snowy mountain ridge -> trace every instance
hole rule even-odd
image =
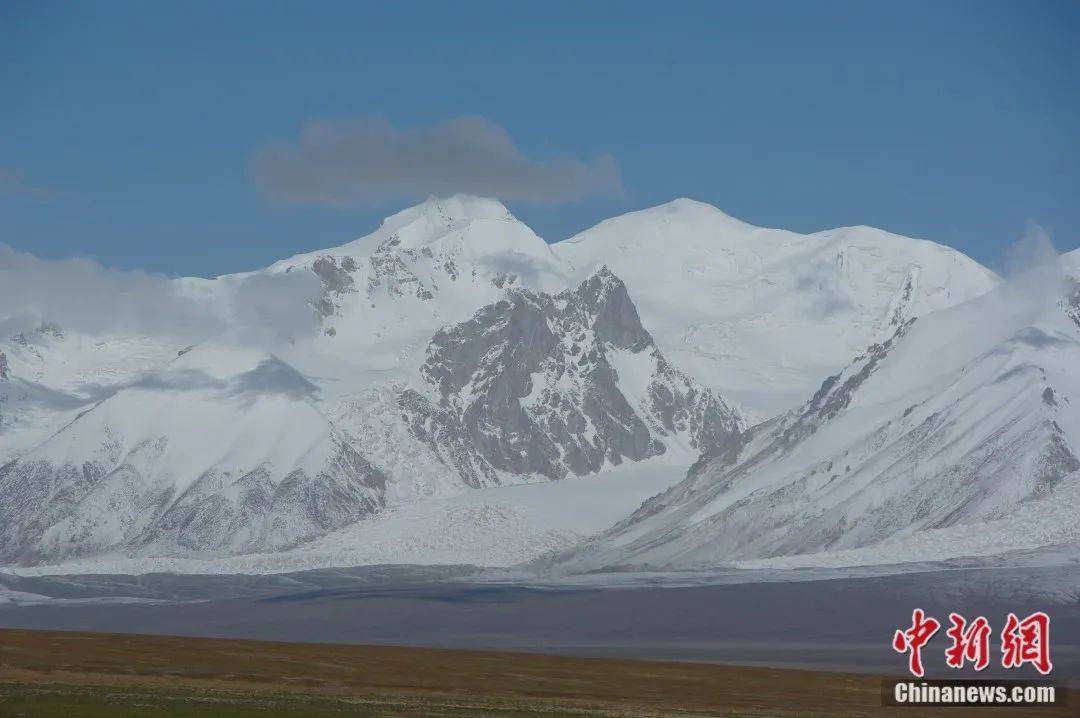
[[[438,394],[438,409],[416,393],[404,395],[401,405],[416,433],[437,448],[450,435],[458,435],[457,446],[471,457],[466,476],[481,484],[473,466],[492,476],[495,469],[512,474],[538,474],[553,479],[593,473],[626,460],[639,461],[663,454],[669,448],[660,437],[673,438],[684,451],[715,451],[736,439],[745,427],[741,417],[718,397],[670,365],[642,325],[624,284],[604,266],[573,289],[552,296],[513,289],[502,301],[479,310],[469,322],[441,330],[433,337],[421,372]]]
[[[870,344],[887,338],[904,320],[958,304],[991,290],[999,280],[995,275],[959,252],[931,242],[911,239],[869,227],[850,227],[803,235],[784,230],[760,228],[741,222],[706,204],[684,199],[610,219],[552,247],[577,273],[605,263],[631,287],[644,322],[671,359],[712,388],[742,406],[753,420],[765,420],[792,408],[812,393],[822,380]]]
[[[1080,524],[1074,512],[1056,510],[1057,506],[1073,506],[1080,495],[1080,376],[1080,322],[1076,321],[1080,285],[1074,253],[1053,266],[1036,269],[971,302],[903,324],[889,340],[874,345],[840,373],[829,378],[804,406],[754,429],[739,453],[701,461],[683,482],[644,503],[634,514],[565,559],[574,570],[619,566],[686,569],[728,565],[759,566],[808,566],[931,560],[967,555],[981,555],[1080,541]]]
[[[961,303],[996,286],[996,276],[953,250],[863,227],[805,235],[752,227],[698,202],[682,200],[610,220],[569,240],[549,245],[494,200],[460,196],[430,200],[389,217],[374,233],[340,247],[291,257],[255,273],[173,281],[178,295],[215,318],[199,338],[167,332],[167,315],[158,333],[101,333],[52,321],[0,340],[0,562],[34,563],[92,557],[205,557],[301,550],[377,516],[407,515],[410,505],[516,484],[604,474],[621,475],[627,463],[655,467],[657,489],[676,483],[695,459],[738,454],[749,418],[770,417],[812,393],[812,382],[844,365],[859,348],[909,325],[911,318]],[[544,517],[534,514],[537,551],[600,530],[606,511],[582,511],[573,533],[547,531]],[[484,522],[487,509],[460,514]],[[579,493],[601,502],[602,491]],[[500,503],[495,515],[516,513]]]
[[[129,556],[219,556],[291,549],[370,517],[387,505],[388,496],[444,495],[460,490],[593,474],[609,466],[659,457],[671,450],[696,451],[735,439],[743,427],[740,417],[720,399],[669,365],[642,326],[623,283],[603,269],[574,289],[553,295],[512,288],[501,301],[480,308],[468,321],[439,330],[431,340],[420,375],[411,383],[382,387],[399,412],[390,419],[377,391],[370,404],[352,394],[333,399],[334,382],[309,377],[278,355],[206,343],[185,350],[162,369],[127,384],[82,411],[48,439],[0,467],[0,560],[11,563],[61,561],[111,552]],[[381,447],[365,434],[373,421],[392,434],[393,446]],[[634,362],[642,374],[617,373],[609,359]],[[417,486],[418,481],[435,481],[434,493]],[[375,465],[364,450],[382,461]]]

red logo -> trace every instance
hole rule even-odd
[[[912,626],[905,631],[897,630],[894,636],[892,645],[894,650],[900,653],[909,652],[909,670],[915,677],[922,677],[924,673],[921,655],[921,650],[939,629],[941,625],[935,618],[926,618],[923,610],[918,608],[913,611],[912,618]]]
[[[1009,613],[1001,637],[1002,667],[1009,669],[1020,668],[1025,664],[1030,664],[1044,676],[1052,671],[1052,663],[1050,658],[1049,617],[1045,612],[1036,612],[1021,620],[1013,613]],[[950,627],[944,632],[951,643],[945,651],[945,663],[949,668],[962,669],[969,662],[977,672],[989,666],[991,626],[986,617],[980,616],[969,622],[961,614],[949,613]],[[906,629],[896,631],[891,644],[895,652],[908,654],[910,673],[917,677],[924,677],[922,650],[940,629],[941,623],[917,607],[912,614],[912,625]]]
[[[986,618],[980,616],[969,624],[963,617],[955,613],[950,613],[951,627],[946,631],[946,635],[951,639],[952,644],[945,652],[947,665],[952,668],[963,668],[965,660],[972,662],[975,670],[980,671],[987,667],[990,658],[989,639],[991,631],[989,623]]]
[[[1043,612],[1036,612],[1020,621],[1014,613],[1008,613],[1006,625],[1002,632],[1002,665],[1006,668],[1019,668],[1025,663],[1030,663],[1043,675],[1049,674],[1052,669],[1049,650],[1049,616]]]

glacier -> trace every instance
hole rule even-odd
[[[1006,289],[995,274],[951,248],[862,226],[807,235],[750,226],[698,201],[682,200],[614,218],[567,240],[548,244],[494,199],[459,196],[431,199],[391,216],[374,233],[336,248],[298,255],[246,274],[170,280],[178,297],[214,320],[181,335],[163,315],[160,329],[118,332],[66,325],[60,315],[0,340],[0,562],[9,566],[187,567],[246,566],[243,570],[396,562],[504,565],[559,555],[588,567],[646,563],[683,568],[861,549],[904,536],[903,519],[894,525],[839,489],[855,480],[871,483],[872,445],[906,446],[961,410],[923,401],[865,399],[866,389],[898,362],[896,353],[941,353],[942,345],[914,339],[941,316],[959,316]],[[1064,495],[1073,440],[1050,405],[1038,397],[1009,437],[1030,452],[1032,465],[1057,466],[1027,487],[967,501],[952,518],[933,513],[916,527],[928,531],[1009,519],[1012,506]],[[803,487],[759,503],[746,481],[716,477],[739,471],[767,485],[783,451],[762,449],[784,434],[796,455],[818,452],[814,437],[856,431],[840,480],[822,457],[809,464]],[[918,470],[920,488],[902,496],[951,506],[965,475]],[[999,405],[1025,406],[1037,378],[1018,360]],[[972,417],[987,400],[987,368],[951,389]],[[726,527],[716,536],[639,551],[659,531],[698,537],[709,522]],[[749,503],[733,514],[705,485],[735,485]],[[1058,413],[1069,407],[1067,376],[1052,384]],[[941,455],[940,465],[968,460],[971,452]],[[945,401],[941,385],[918,389]],[[753,454],[764,469],[746,468]]]

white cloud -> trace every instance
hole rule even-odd
[[[0,244],[0,334],[7,335],[32,330],[45,322],[58,324],[61,328],[90,333],[128,333],[158,335],[193,341],[216,335],[235,334],[247,341],[277,342],[309,334],[317,330],[317,318],[311,304],[322,290],[318,277],[309,271],[275,275],[253,275],[225,292],[211,292],[198,296],[182,291],[182,284],[162,275],[106,268],[92,259],[44,260]]]

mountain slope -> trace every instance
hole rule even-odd
[[[69,332],[52,323],[43,323],[32,331],[22,331],[0,339],[0,435],[0,466],[46,438],[82,412],[141,373],[170,363],[186,345],[175,338],[122,335],[106,337]]]
[[[991,289],[998,281],[994,274],[958,252],[931,242],[915,240],[867,227],[850,227],[806,235],[748,225],[704,203],[683,199],[611,219],[552,247],[557,255],[581,273],[605,263],[629,285],[644,322],[669,357],[702,382],[739,403],[753,420],[768,419],[794,407],[812,393],[824,377],[836,371],[866,346],[889,336],[903,320],[966,301]]]
[[[142,373],[83,410],[53,435],[0,468],[0,562],[17,563],[70,560],[94,555],[210,557],[291,549],[373,515],[393,500],[443,496],[464,489],[592,474],[628,461],[642,461],[673,452],[685,458],[736,442],[743,427],[738,414],[667,362],[641,324],[624,284],[603,268],[575,288],[552,295],[507,286],[500,301],[480,308],[470,319],[436,332],[415,375],[357,371],[350,377],[301,372],[290,361],[320,365],[300,347],[284,347],[281,355],[211,341],[186,349],[161,368]],[[347,391],[361,382],[368,382],[360,393]]]
[[[340,351],[341,345],[355,342],[384,345],[411,344],[418,335],[426,340],[439,326],[467,319],[477,308],[498,299],[506,288],[516,286],[541,291],[557,291],[567,285],[566,269],[547,244],[497,201],[464,196],[441,199],[434,198],[387,218],[376,232],[337,248],[299,256],[273,264],[265,271],[271,274],[310,270],[318,276],[324,289],[315,306],[322,321],[323,336],[337,339],[320,343]]]
[[[213,279],[162,280],[176,296],[151,305],[177,309],[126,333],[64,328],[46,316],[37,328],[0,338],[0,562],[39,562],[98,555],[207,557],[289,549],[347,529],[353,522],[419,502],[508,485],[606,473],[627,462],[648,464],[674,483],[697,456],[731,456],[744,443],[742,417],[721,387],[727,383],[760,414],[789,406],[815,373],[844,365],[843,342],[892,331],[911,317],[982,291],[996,281],[989,272],[943,248],[869,230],[841,231],[832,239],[751,228],[703,205],[683,201],[609,221],[573,240],[550,246],[493,200],[460,196],[430,200],[387,218],[374,233],[345,245],[284,260],[263,270]],[[467,511],[468,520],[484,521],[485,511]],[[545,537],[548,527],[539,522],[531,534]],[[601,261],[610,252],[616,272]]]
[[[414,390],[403,393],[401,405],[416,436],[428,442],[436,452],[445,450],[473,486],[483,484],[482,476],[493,481],[496,471],[520,475],[538,474],[554,479],[597,472],[607,464],[619,465],[624,459],[638,461],[665,453],[671,446],[693,451],[718,451],[737,439],[743,427],[740,416],[715,395],[670,365],[642,325],[624,284],[604,266],[577,287],[552,296],[522,290],[509,292],[504,300],[481,309],[467,322],[440,330],[432,340],[422,372],[439,397],[436,405]]]
[[[430,338],[444,324],[463,321],[481,306],[497,300],[511,287],[559,290],[565,285],[561,265],[545,243],[496,201],[462,196],[430,200],[386,219],[376,232],[341,247],[294,257],[260,271],[212,279],[183,278],[174,281],[175,292],[192,312],[213,317],[201,335],[174,331],[181,318],[162,313],[157,334],[79,332],[44,321],[37,330],[0,337],[5,376],[0,379],[0,464],[21,455],[69,423],[76,415],[127,386],[166,367],[194,345],[210,344],[274,353],[305,375],[329,378],[318,399],[326,413],[335,415],[362,396],[380,395],[381,387],[414,381]],[[286,328],[270,333],[263,326],[276,324]],[[18,317],[21,307],[4,308]]]
[[[353,522],[382,507],[386,478],[340,435],[320,413],[314,400],[317,388],[277,357],[221,348],[206,348],[190,352],[169,366],[97,403],[43,443],[0,468],[0,561],[25,563],[81,556],[108,550],[193,555],[274,550],[289,547]]]
[[[839,374],[829,378],[803,407],[757,428],[737,456],[705,457],[682,483],[644,503],[638,511],[566,561],[577,569],[616,566],[695,568],[820,552],[848,552],[852,561],[950,557],[950,539],[964,537],[955,550],[972,551],[971,535],[982,530],[985,546],[997,551],[1080,539],[1080,519],[1052,508],[1080,499],[1080,321],[1080,285],[1075,278],[1077,257],[1067,257],[1059,266],[1037,270],[969,303],[902,324],[889,340],[873,346]],[[925,547],[924,535],[937,537],[934,553],[896,550],[896,546]],[[1038,515],[1044,505],[1046,520],[1024,525],[1011,517]],[[998,535],[1005,526],[1017,532],[1009,538]]]

